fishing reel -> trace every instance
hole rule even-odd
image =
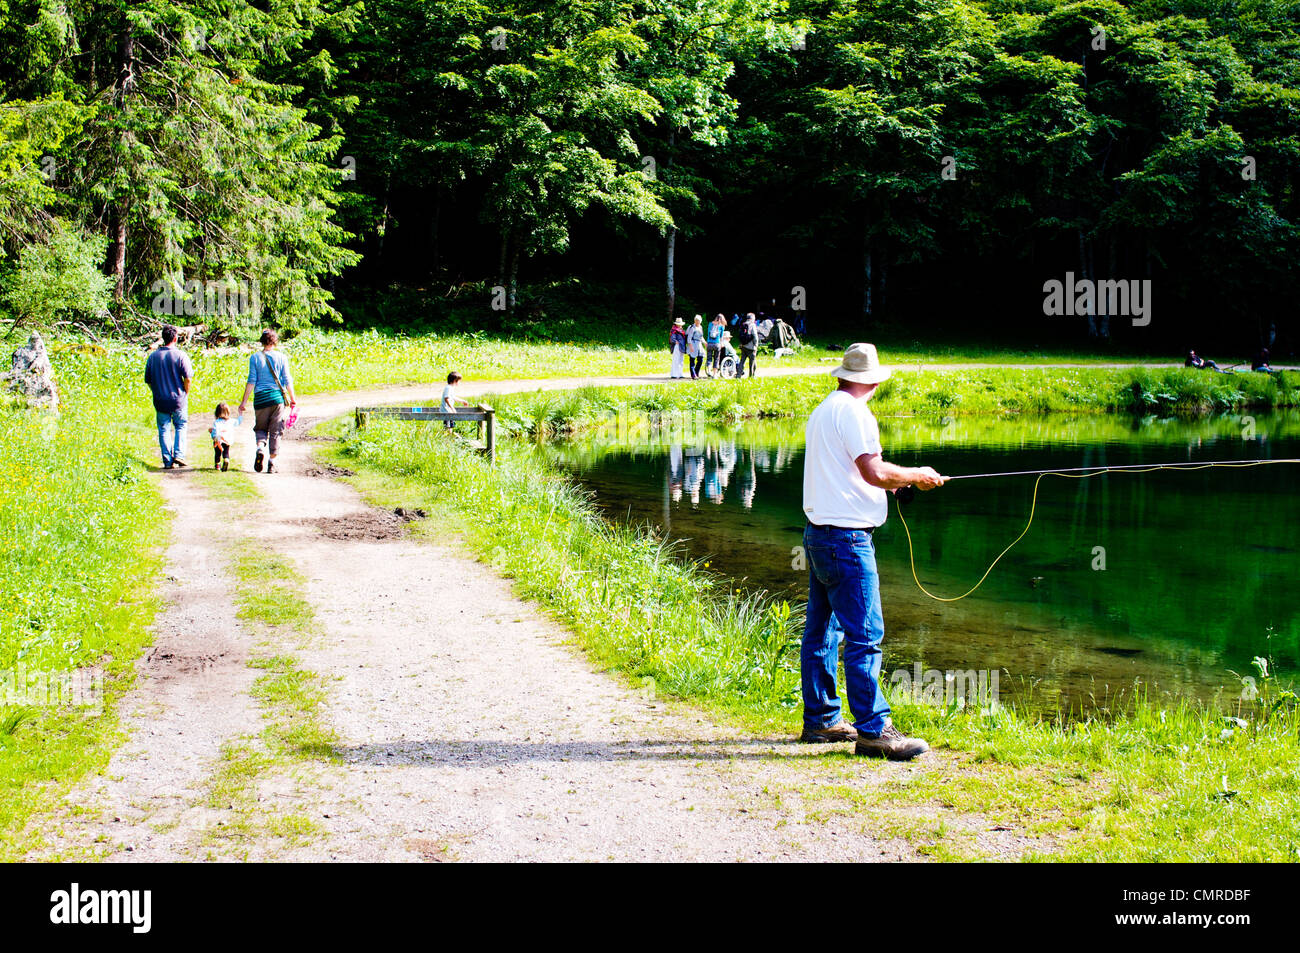
[[[895,490],[895,498],[899,505],[906,505],[911,503],[916,497],[916,488],[912,485],[906,485]]]

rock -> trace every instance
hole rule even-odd
[[[2,380],[6,390],[17,395],[31,406],[49,410],[57,413],[59,408],[59,398],[52,367],[41,335],[33,330],[27,344],[14,351],[11,372],[4,374]]]

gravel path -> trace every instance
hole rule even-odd
[[[503,860],[915,860],[910,842],[870,816],[821,811],[823,792],[868,791],[884,782],[953,769],[956,757],[937,751],[913,764],[897,765],[843,757],[849,747],[800,746],[788,738],[740,738],[689,706],[657,700],[598,670],[504,580],[436,533],[404,533],[312,461],[310,440],[286,440],[274,475],[251,474],[267,506],[213,502],[187,471],[158,474],[175,522],[169,561],[168,604],[156,623],[156,645],[140,662],[141,681],[122,708],[128,739],[104,774],[85,782],[70,801],[80,806],[50,823],[51,857],[85,854],[109,860],[250,859],[388,861]],[[339,736],[337,759],[270,764],[252,780],[259,815],[308,821],[315,833],[295,838],[269,824],[234,839],[219,833],[239,819],[211,796],[223,745],[256,736],[264,717],[249,691],[257,672],[246,664],[256,651],[290,651],[329,686],[320,719]],[[277,634],[235,622],[224,546],[256,546],[262,539],[307,578],[305,595],[316,611],[316,635],[305,644],[278,645]],[[420,385],[305,398],[302,407],[314,417],[330,417],[360,404],[429,399],[436,388]],[[985,855],[1011,857],[1031,845],[982,818],[943,812],[944,825],[970,832]],[[576,386],[590,381],[577,379],[464,385],[463,395]],[[246,468],[251,449],[242,445],[231,452]],[[207,422],[196,416],[191,431],[201,437]]]

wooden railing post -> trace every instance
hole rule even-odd
[[[449,412],[433,411],[420,407],[356,407],[354,413],[357,430],[365,428],[371,415],[377,414],[388,419],[444,422],[467,418],[474,420],[477,424],[477,449],[485,454],[490,463],[495,463],[496,438],[495,427],[495,411],[491,406],[479,404],[471,410]]]

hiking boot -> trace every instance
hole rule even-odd
[[[254,465],[254,470],[259,473],[263,471],[264,454],[264,448],[259,444],[256,453]]]
[[[929,746],[924,740],[908,737],[891,724],[886,726],[879,737],[858,736],[855,750],[856,755],[870,757],[882,757],[894,761],[905,761],[930,751]]]
[[[229,459],[225,457],[222,461],[221,468],[222,472],[228,471],[229,467]]]
[[[272,473],[274,468],[274,464],[272,460],[268,460],[266,466],[266,471],[268,474]]]
[[[834,743],[849,742],[857,740],[859,736],[855,728],[845,721],[841,721],[829,727],[817,729],[804,728],[799,740],[803,743]]]

